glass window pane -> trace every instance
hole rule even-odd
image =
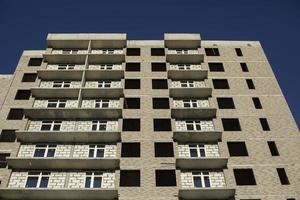
[[[194,183],[194,187],[198,187],[196,188],[201,187],[202,187],[202,185],[201,178],[199,177],[193,177]]]
[[[49,177],[42,177],[41,179],[40,186],[38,187],[43,188],[47,188],[49,179]]]
[[[85,188],[90,188],[91,184],[91,177],[86,177]]]
[[[198,157],[197,152],[197,150],[195,149],[190,149],[190,156],[193,157]]]
[[[49,149],[47,155],[47,157],[54,157],[55,153],[55,149]]]
[[[96,188],[101,188],[101,186],[102,178],[100,177],[95,177],[94,179],[94,183],[93,187]]]
[[[94,149],[90,149],[89,152],[89,157],[94,157]]]
[[[206,187],[210,187],[210,182],[209,177],[204,177],[205,188]]]
[[[45,151],[45,149],[36,149],[34,153],[34,157],[44,157]]]
[[[98,149],[97,151],[97,155],[95,156],[100,157],[104,157],[104,150],[102,149]]]
[[[39,177],[28,177],[27,180],[25,187],[28,188],[32,188],[37,186],[38,178]]]
[[[51,129],[51,125],[45,124],[41,126],[41,130],[43,131],[50,130]]]

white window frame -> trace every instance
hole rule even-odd
[[[178,64],[178,69],[181,70],[191,70],[191,65],[189,64]]]
[[[71,81],[53,81],[53,88],[70,88],[71,84]],[[55,85],[59,87],[54,87]]]
[[[93,156],[91,157],[89,155],[89,158],[100,158],[104,158],[105,152],[105,145],[103,144],[98,144],[94,145],[89,145],[89,153],[91,149],[92,150],[95,152],[93,152]],[[97,157],[97,151],[99,150],[103,150],[103,157]]]
[[[100,188],[103,188],[103,173],[101,172],[86,172],[85,179],[84,187],[85,186],[86,186],[86,181],[89,176],[91,179],[90,187],[85,187],[86,188],[95,188],[94,186],[94,182],[95,178],[96,178],[100,177],[101,179],[101,184]]]
[[[102,49],[103,54],[109,55],[114,54],[114,49]]]
[[[55,158],[57,145],[41,144],[46,146],[42,147],[37,147],[37,145],[35,145],[35,149],[34,149],[32,157],[34,157],[35,151],[40,149],[44,149],[45,150],[44,155],[43,157],[45,158],[49,157],[47,155],[49,150],[53,150],[54,148],[54,154],[53,158],[54,156]]]
[[[196,158],[197,156],[198,158],[202,157],[206,157],[206,152],[205,145],[203,144],[189,144],[189,149],[190,157],[192,157],[191,154],[191,149],[192,149],[196,150],[197,154]],[[201,150],[203,150],[205,155],[203,156],[201,156]]]
[[[113,69],[113,65],[111,64],[103,64],[101,65],[100,66],[100,70],[112,70]]]
[[[177,54],[188,54],[188,50],[186,49],[177,49],[175,50]]]
[[[194,172],[192,173],[192,177],[193,187],[196,188],[211,188],[211,177],[209,172]],[[201,183],[203,187],[195,187],[194,178],[195,177],[199,178],[201,179]],[[209,181],[210,187],[206,187],[205,184],[204,178],[207,177],[208,177]]]
[[[101,80],[103,81],[98,81],[98,88],[111,88],[112,85],[112,81],[106,80]]]
[[[107,130],[108,122],[109,121],[103,120],[97,120],[99,121],[94,120],[93,122],[92,120],[92,131],[106,131]],[[105,126],[105,130],[100,130],[100,128],[103,124]],[[93,126],[95,126],[96,124],[96,130],[93,130]]]
[[[47,101],[47,108],[65,108],[66,106],[67,100],[59,99],[55,100],[51,100],[51,99]],[[56,104],[55,107],[49,107],[49,104]]]
[[[62,54],[68,55],[71,54],[78,54],[78,51],[80,50],[76,49],[63,49],[62,52]]]
[[[53,129],[55,125],[59,125],[59,127],[60,125],[59,130],[54,130],[56,131],[59,131],[61,129],[62,125],[62,121],[55,121],[57,120],[53,121],[47,121],[45,120],[44,122],[43,120],[40,128],[40,131],[54,131]],[[50,125],[50,130],[42,130],[42,126],[45,125]]]
[[[58,65],[58,70],[74,70],[75,66],[74,64],[62,64]]]
[[[27,176],[26,174],[26,179],[25,183],[24,188],[27,188],[26,185],[27,182],[29,177],[37,177],[38,179],[36,187],[30,187],[33,188],[40,188],[41,181],[43,177],[48,177],[48,183],[46,188],[48,188],[48,186],[50,178],[51,172],[28,172]]]
[[[201,131],[201,121],[199,120],[187,120],[185,121],[186,127],[186,128],[188,131]],[[194,129],[190,130],[188,128],[189,125],[193,127],[193,128]],[[197,129],[197,127],[200,127],[200,129]]]
[[[180,81],[180,83],[181,87],[186,88],[191,88],[195,87],[195,82],[190,80],[184,80]]]
[[[199,106],[198,101],[195,99],[185,99],[181,100],[183,101],[183,107],[186,108],[198,108]],[[184,106],[187,105],[189,106]]]
[[[110,100],[106,99],[97,99],[96,101],[95,99],[95,103],[94,107],[97,108],[109,108],[109,106]]]

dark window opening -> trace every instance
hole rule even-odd
[[[235,107],[234,103],[233,98],[217,98],[218,107],[221,109],[235,109]]]
[[[15,109],[13,108],[12,110],[11,108],[7,117],[7,120],[22,120],[23,118],[23,109]]]
[[[255,87],[252,79],[246,79],[246,84],[247,82],[248,89],[255,89]]]
[[[125,79],[125,89],[140,89],[140,79]]]
[[[236,55],[240,57],[244,55],[243,54],[240,48],[235,48]]]
[[[126,55],[129,56],[140,56],[140,48],[127,48]]]
[[[205,48],[206,57],[207,56],[220,56],[218,48]]]
[[[16,138],[16,135],[15,130],[2,130],[0,137],[0,142],[15,142]]]
[[[133,72],[138,71],[140,71],[140,63],[126,63],[125,71]]]
[[[245,142],[227,142],[227,144],[230,156],[234,157],[237,156],[248,156],[248,153],[247,148]]]
[[[215,89],[229,89],[229,87],[228,80],[226,79],[214,79],[212,80],[214,88]]]
[[[169,109],[169,98],[153,98],[152,101],[153,105],[153,109]]]
[[[176,175],[175,170],[156,170],[155,173],[156,182],[156,186],[161,187],[176,186]]]
[[[256,109],[262,109],[262,106],[259,98],[257,97],[253,97],[252,100],[254,105]]]
[[[224,68],[223,63],[208,63],[209,69],[211,72],[224,72],[225,71]]]
[[[222,123],[224,131],[241,131],[241,129],[240,124],[238,119],[232,118],[223,118],[222,121]]]
[[[272,156],[279,156],[279,152],[276,144],[274,141],[268,141],[268,143],[267,141],[270,152]]]
[[[236,183],[236,185],[256,185],[256,182],[254,174],[252,169],[233,169],[234,174]]]
[[[152,82],[152,89],[168,89],[168,85],[167,80],[163,79],[153,79]]]
[[[163,48],[151,48],[151,56],[165,56],[165,49]]]
[[[277,168],[277,172],[281,183],[283,185],[289,185],[290,183],[288,177],[284,168]]]
[[[171,120],[169,119],[153,119],[154,127],[154,131],[171,131]]]
[[[120,170],[120,186],[123,187],[140,187],[140,170]]]
[[[140,109],[140,98],[124,98],[124,102],[123,107],[125,109]]]
[[[266,118],[259,118],[261,126],[264,132],[265,131],[270,131],[270,128],[268,122]]]
[[[0,153],[0,168],[6,168],[7,164],[7,159],[5,159],[11,155],[8,153]]]
[[[125,131],[140,131],[140,119],[123,119],[123,125],[122,130]]]
[[[121,157],[140,157],[140,143],[121,143]]]
[[[44,58],[30,58],[28,65],[29,66],[41,66],[43,59]]]
[[[154,143],[155,149],[155,157],[174,157],[173,144],[172,142],[156,142]]]
[[[151,63],[151,70],[154,71],[166,71],[166,63]]]
[[[15,100],[26,100],[30,99],[31,93],[31,91],[29,90],[17,90],[16,97],[15,95]]]
[[[35,82],[37,77],[37,74],[35,73],[24,73],[23,77],[22,78],[22,82]]]
[[[246,63],[240,63],[241,68],[243,72],[249,72],[248,68]]]

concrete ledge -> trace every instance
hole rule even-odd
[[[37,70],[38,77],[42,79],[43,80],[61,80],[59,79],[66,80],[81,80],[83,74],[83,70],[51,70],[48,69],[44,70]]]
[[[32,96],[36,97],[37,98],[78,98],[79,93],[80,89],[81,88],[44,88],[39,87],[35,88],[31,88]]]
[[[181,169],[222,169],[226,167],[227,166],[228,158],[222,157],[192,157],[190,158],[177,158],[176,161],[176,167],[180,168]]]
[[[169,48],[195,48],[200,47],[201,43],[201,39],[200,34],[186,33],[165,33],[164,36],[165,46]]]
[[[235,193],[235,189],[229,188],[193,188],[189,189],[179,189],[179,197],[183,198],[184,199],[215,199],[213,200],[221,199],[226,200],[224,199],[229,199],[230,197],[234,197]]]
[[[84,64],[87,56],[87,54],[59,54],[45,53],[44,55],[43,53],[44,60],[50,64],[58,64],[56,63],[64,64],[62,63],[68,64],[72,63],[73,64]]]
[[[205,87],[189,88],[182,88],[170,87],[169,90],[170,97],[183,98],[195,98],[206,97],[210,97],[212,93],[212,88]]]
[[[172,118],[181,119],[192,119],[211,118],[216,117],[217,108],[178,108],[172,107],[171,110],[171,114]]]
[[[222,137],[222,132],[220,131],[174,131],[173,133],[173,137],[176,141],[185,142],[213,142],[220,141]]]
[[[82,97],[85,98],[94,98],[98,97],[98,98],[102,97],[111,98],[119,98],[123,96],[123,88],[121,87],[119,88],[82,88]]]
[[[107,63],[112,63],[112,64],[125,62],[125,54],[94,54],[90,53],[88,57],[89,64],[90,63],[104,63],[109,64]]]
[[[179,64],[179,63],[186,64],[184,63],[198,64],[203,62],[204,60],[204,55],[199,53],[200,54],[168,54],[167,52],[166,57],[167,62]]]
[[[88,80],[106,79],[114,79],[112,80],[119,79],[123,79],[124,77],[124,69],[122,70],[93,70],[87,69],[89,70],[85,70],[85,78]]]
[[[207,77],[208,71],[209,70],[170,70],[169,68],[168,73],[168,78],[171,78],[172,80],[189,79],[201,79],[201,80]]]

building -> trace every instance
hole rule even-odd
[[[202,41],[199,34],[164,34],[164,40],[127,40],[126,34],[49,34],[47,38],[47,50],[24,51],[14,74],[1,76],[1,128],[0,148],[1,158],[0,178],[1,182],[0,195],[1,199],[50,199],[55,200],[72,199],[91,200],[102,199],[139,200],[143,199],[156,200],[197,199],[258,200],[294,200],[300,198],[300,142],[299,131],[261,46],[258,41]]]

